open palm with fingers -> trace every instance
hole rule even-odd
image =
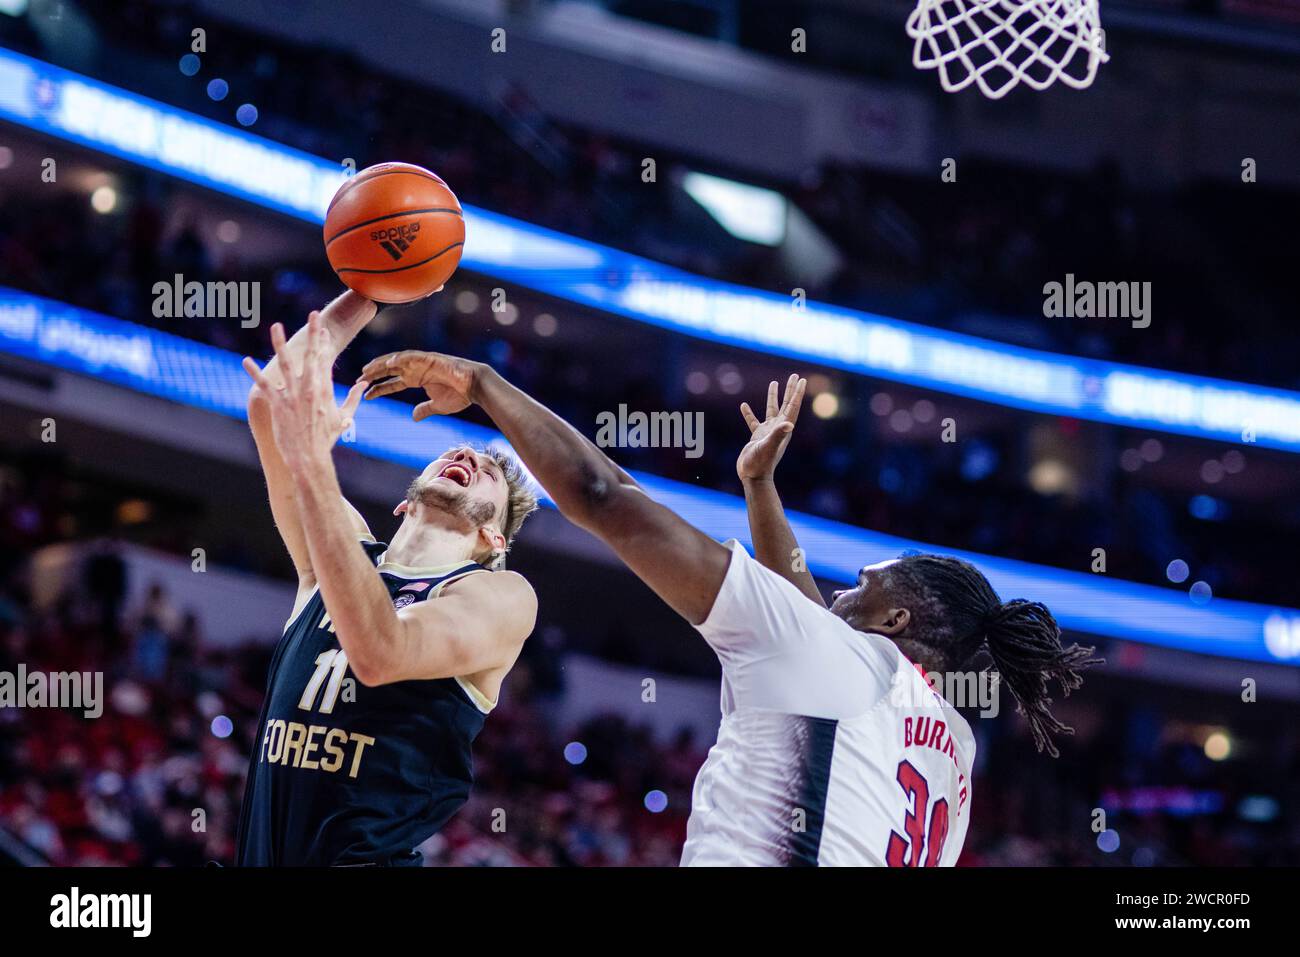
[[[319,312],[309,314],[306,347],[300,356],[288,347],[283,326],[279,322],[272,326],[271,337],[280,373],[278,377],[268,377],[250,357],[244,357],[242,366],[268,399],[274,439],[284,461],[291,469],[307,465],[329,452],[337,440],[350,426],[364,391],[365,382],[360,380],[352,386],[342,405],[336,405],[331,371],[334,355],[327,346],[327,334],[323,328]]]
[[[742,481],[771,478],[788,444],[800,411],[807,381],[796,374],[791,374],[785,386],[784,395],[778,404],[778,384],[775,380],[769,384],[765,418],[760,422],[747,403],[741,403],[740,410],[751,432],[751,438],[741,451],[737,460],[737,474]]]
[[[416,406],[412,413],[414,420],[419,421],[432,415],[444,415],[461,411],[471,404],[470,395],[479,364],[469,360],[440,353],[408,350],[384,355],[371,360],[363,370],[363,377],[373,383],[366,393],[366,397],[372,399],[410,388],[423,388],[429,399]]]

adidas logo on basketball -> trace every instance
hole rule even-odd
[[[370,232],[370,238],[378,243],[391,257],[395,261],[399,261],[414,243],[420,228],[419,221]]]

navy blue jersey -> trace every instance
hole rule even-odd
[[[254,753],[251,757],[239,829],[237,864],[249,866],[420,864],[415,848],[438,830],[467,800],[473,780],[471,746],[492,704],[463,679],[409,680],[369,688],[354,680],[318,588],[287,625],[273,655]],[[414,569],[383,562],[385,543],[362,542],[397,607],[436,599],[444,584],[484,569],[472,561],[439,568]]]

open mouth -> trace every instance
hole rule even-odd
[[[458,463],[454,463],[445,467],[440,473],[439,477],[447,478],[455,482],[462,487],[467,488],[471,481],[472,475],[468,468]]]

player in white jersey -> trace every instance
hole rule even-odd
[[[1044,605],[1020,600],[1002,603],[982,574],[966,561],[922,554],[864,568],[853,588],[837,592],[829,609],[804,567],[771,479],[798,415],[806,382],[792,375],[781,406],[773,382],[764,423],[742,408],[753,434],[737,465],[745,487],[757,562],[737,543],[719,544],[646,495],[636,482],[582,435],[481,363],[414,350],[376,358],[363,371],[373,397],[419,386],[429,395],[414,417],[453,413],[476,403],[490,416],[564,515],[608,544],[635,573],[706,638],[722,662],[722,722],[717,741],[697,779],[683,865],[951,865],[957,860],[969,821],[974,741],[967,723],[919,672],[955,673],[986,652],[1030,724],[1038,747],[1056,753],[1050,735],[1067,730],[1049,714],[1048,678],[1068,691],[1078,686],[1093,649],[1061,645],[1059,627]]]
[[[698,628],[722,661],[722,719],[717,740],[695,782],[682,865],[952,865],[960,853],[970,816],[971,772],[976,744],[966,720],[928,684],[917,668],[886,636],[858,631],[751,558],[739,543],[731,542],[731,566],[711,615]],[[878,580],[885,566],[864,570],[864,581]]]
[[[988,651],[1030,719],[1037,745],[1056,754],[1050,734],[1066,730],[1047,711],[1047,678],[1057,677],[1067,692],[1081,683],[1076,670],[1092,663],[1090,648],[1061,649],[1059,628],[1044,605],[1020,601],[1003,604],[975,566],[954,558],[920,554],[864,567],[853,588],[836,592],[828,609],[794,537],[774,485],[774,474],[800,412],[806,381],[792,375],[779,405],[776,381],[769,385],[766,418],[760,422],[745,402],[740,409],[752,433],[736,464],[745,491],[756,562],[733,540],[728,571],[714,606],[698,629],[722,662],[722,720],[717,741],[696,781],[682,865],[738,864],[952,866],[960,855],[970,818],[974,738],[965,719],[930,683],[965,667],[964,683],[939,686],[971,688],[981,675],[968,669],[979,650]]]

